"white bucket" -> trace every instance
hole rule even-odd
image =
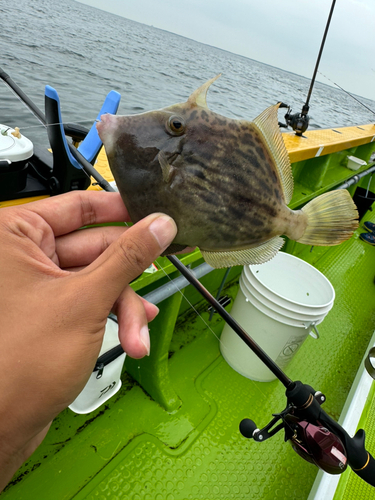
[[[333,305],[335,294],[333,287],[327,278],[311,265],[300,259],[287,253],[280,252],[270,261],[261,265],[245,266],[240,278],[240,289],[232,307],[231,315],[278,365],[283,370],[315,326],[321,323]],[[227,324],[225,325],[221,338],[220,348],[223,356],[230,366],[243,376],[258,381],[270,381],[277,378]]]

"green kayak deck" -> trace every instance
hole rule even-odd
[[[90,415],[76,415],[67,409],[55,420],[45,441],[18,473],[2,495],[2,499],[147,499],[151,500],[194,499],[307,499],[318,469],[297,456],[280,433],[264,443],[257,443],[242,437],[238,430],[239,421],[248,416],[260,426],[265,425],[274,413],[285,407],[284,387],[278,381],[264,383],[248,380],[229,367],[220,354],[218,337],[224,324],[216,315],[210,323],[206,305],[200,304],[200,317],[188,308],[177,322],[170,349],[169,379],[179,400],[174,409],[167,411],[125,373],[121,390],[116,396]],[[307,339],[286,370],[289,377],[309,384],[327,395],[325,410],[338,419],[375,327],[375,248],[359,240],[360,228],[355,236],[341,246],[311,250],[301,245],[293,245],[293,253],[310,262],[326,275],[337,291],[334,307],[319,328],[320,340]],[[374,490],[358,480],[352,472],[346,471],[341,478],[345,481],[338,499],[375,498]],[[367,448],[375,455],[375,411],[372,399],[364,413],[362,425],[367,429]],[[239,287],[232,279],[223,292],[234,298]],[[375,212],[368,212],[364,220],[375,220]],[[358,496],[358,488],[366,492]]]

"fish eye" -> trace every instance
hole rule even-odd
[[[181,135],[184,133],[185,129],[185,124],[181,117],[175,116],[170,116],[167,122],[167,131],[169,132],[173,135]]]

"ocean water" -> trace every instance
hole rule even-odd
[[[208,102],[211,109],[226,116],[251,120],[269,105],[282,101],[292,106],[294,112],[300,111],[308,93],[310,81],[304,77],[149,26],[145,25],[69,0],[63,2],[56,0],[17,0],[17,2],[0,2],[1,29],[0,34],[0,65],[34,102],[44,110],[44,88],[47,83],[57,89],[60,96],[63,120],[91,126],[106,95],[112,88],[122,94],[119,114],[132,114],[159,108],[186,100],[189,95],[205,81],[220,73],[222,77],[209,89]],[[373,115],[341,90],[316,82],[310,102],[310,128],[338,127],[371,122],[375,119]],[[20,127],[24,135],[41,144],[48,144],[46,131],[0,80],[0,123]],[[361,97],[363,103],[375,110],[375,102]],[[311,61],[312,72],[316,61]]]

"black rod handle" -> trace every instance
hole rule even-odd
[[[365,449],[365,431],[360,428],[352,439],[349,435],[343,442],[346,447],[348,458],[348,462],[353,471],[362,479],[372,486],[375,486],[375,461],[371,454]]]
[[[366,450],[365,443],[365,431],[361,429],[357,431],[354,437],[350,437],[348,433],[336,422],[321,409],[320,422],[326,426],[330,430],[339,436],[346,450],[347,454],[348,464],[352,469],[355,474],[372,486],[375,486],[375,461],[371,454]]]
[[[371,486],[375,486],[375,461],[371,454],[368,453],[368,459],[365,464],[362,468],[358,470],[354,469],[353,470],[357,475]]]

